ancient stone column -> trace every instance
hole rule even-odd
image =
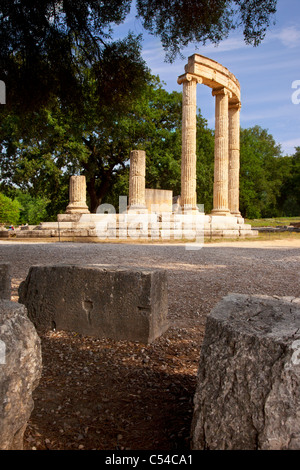
[[[146,156],[145,151],[139,150],[133,150],[130,154],[130,165],[129,188],[129,209],[133,209],[146,208],[145,197],[145,184],[146,162]]]
[[[196,91],[197,83],[202,83],[202,79],[197,78],[190,74],[186,74],[178,78],[178,83],[183,85],[182,116],[182,145],[181,168],[181,197],[180,202],[182,207],[186,209],[197,209],[196,182],[196,98]]]
[[[235,103],[233,104],[229,104],[229,168],[228,199],[228,203],[231,214],[237,217],[241,217],[241,214],[239,210],[239,183],[240,161],[240,115],[241,103]]]
[[[230,214],[228,206],[228,166],[229,160],[228,153],[229,155],[228,142],[228,109],[229,97],[232,94],[225,88],[221,88],[219,89],[214,89],[212,93],[216,98],[215,107],[215,141],[214,164],[214,177],[213,200],[213,206],[212,215],[225,216]]]
[[[86,180],[85,176],[81,175],[74,175],[76,176],[71,176],[69,186],[69,204],[67,207],[66,212],[67,214],[80,213],[89,213],[88,207],[86,203]]]

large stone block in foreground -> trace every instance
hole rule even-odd
[[[42,363],[40,339],[32,323],[28,318],[25,306],[6,300],[0,300],[0,450],[23,450],[23,436],[34,405],[32,397],[32,393],[37,386],[41,375]]]
[[[167,329],[167,312],[168,308],[166,272],[161,270],[140,270],[134,269],[105,267],[101,265],[56,265],[52,266],[32,266],[25,281],[19,286],[19,302],[25,304],[28,310],[28,314],[38,330],[45,330],[53,328],[77,332],[81,334],[120,340],[136,341],[144,343],[150,343]]]
[[[197,450],[296,450],[300,450],[300,299],[292,298],[277,298],[262,296],[251,296],[232,294],[222,300],[213,310],[207,319],[204,341],[202,347],[198,375],[197,388],[194,399],[194,413],[192,425],[192,449]]]

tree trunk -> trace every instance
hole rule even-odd
[[[87,181],[87,191],[89,195],[90,201],[90,213],[96,213],[97,209],[108,192],[110,188],[111,184],[111,173],[106,172],[101,178],[101,182],[98,188],[96,188],[96,181],[95,177],[93,177]]]
[[[92,213],[96,213],[97,209],[101,202],[97,196],[96,192],[95,183],[95,177],[93,177],[87,181],[87,192],[89,196],[90,202],[90,212]]]

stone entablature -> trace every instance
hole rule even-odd
[[[185,67],[185,74],[178,77],[178,83],[185,79],[184,78],[187,73],[197,80],[201,79],[201,83],[208,86],[213,89],[225,87],[231,94],[230,101],[235,103],[240,102],[241,97],[240,84],[236,77],[224,66],[213,60],[198,54],[194,54],[188,58],[188,63]]]

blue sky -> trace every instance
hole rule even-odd
[[[241,112],[241,127],[246,128],[258,125],[267,130],[281,146],[284,155],[292,155],[296,146],[300,146],[300,104],[293,103],[292,96],[300,97],[297,91],[300,87],[300,0],[278,0],[278,6],[275,18],[275,25],[271,25],[262,44],[258,47],[248,46],[244,43],[242,31],[233,33],[216,47],[211,45],[197,47],[193,44],[182,51],[186,59],[179,58],[173,64],[165,63],[165,53],[158,38],[151,36],[145,32],[140,21],[135,18],[134,9],[125,22],[117,31],[121,38],[129,29],[136,34],[143,33],[143,50],[142,55],[152,73],[159,76],[168,91],[182,91],[182,86],[177,84],[177,77],[184,73],[184,69],[188,56],[197,53],[213,59],[225,66],[236,76],[240,83],[242,107]],[[211,94],[211,89],[203,85],[197,85],[197,105],[206,119],[210,128],[214,129],[214,100]],[[292,88],[294,81],[299,81],[297,89]]]

